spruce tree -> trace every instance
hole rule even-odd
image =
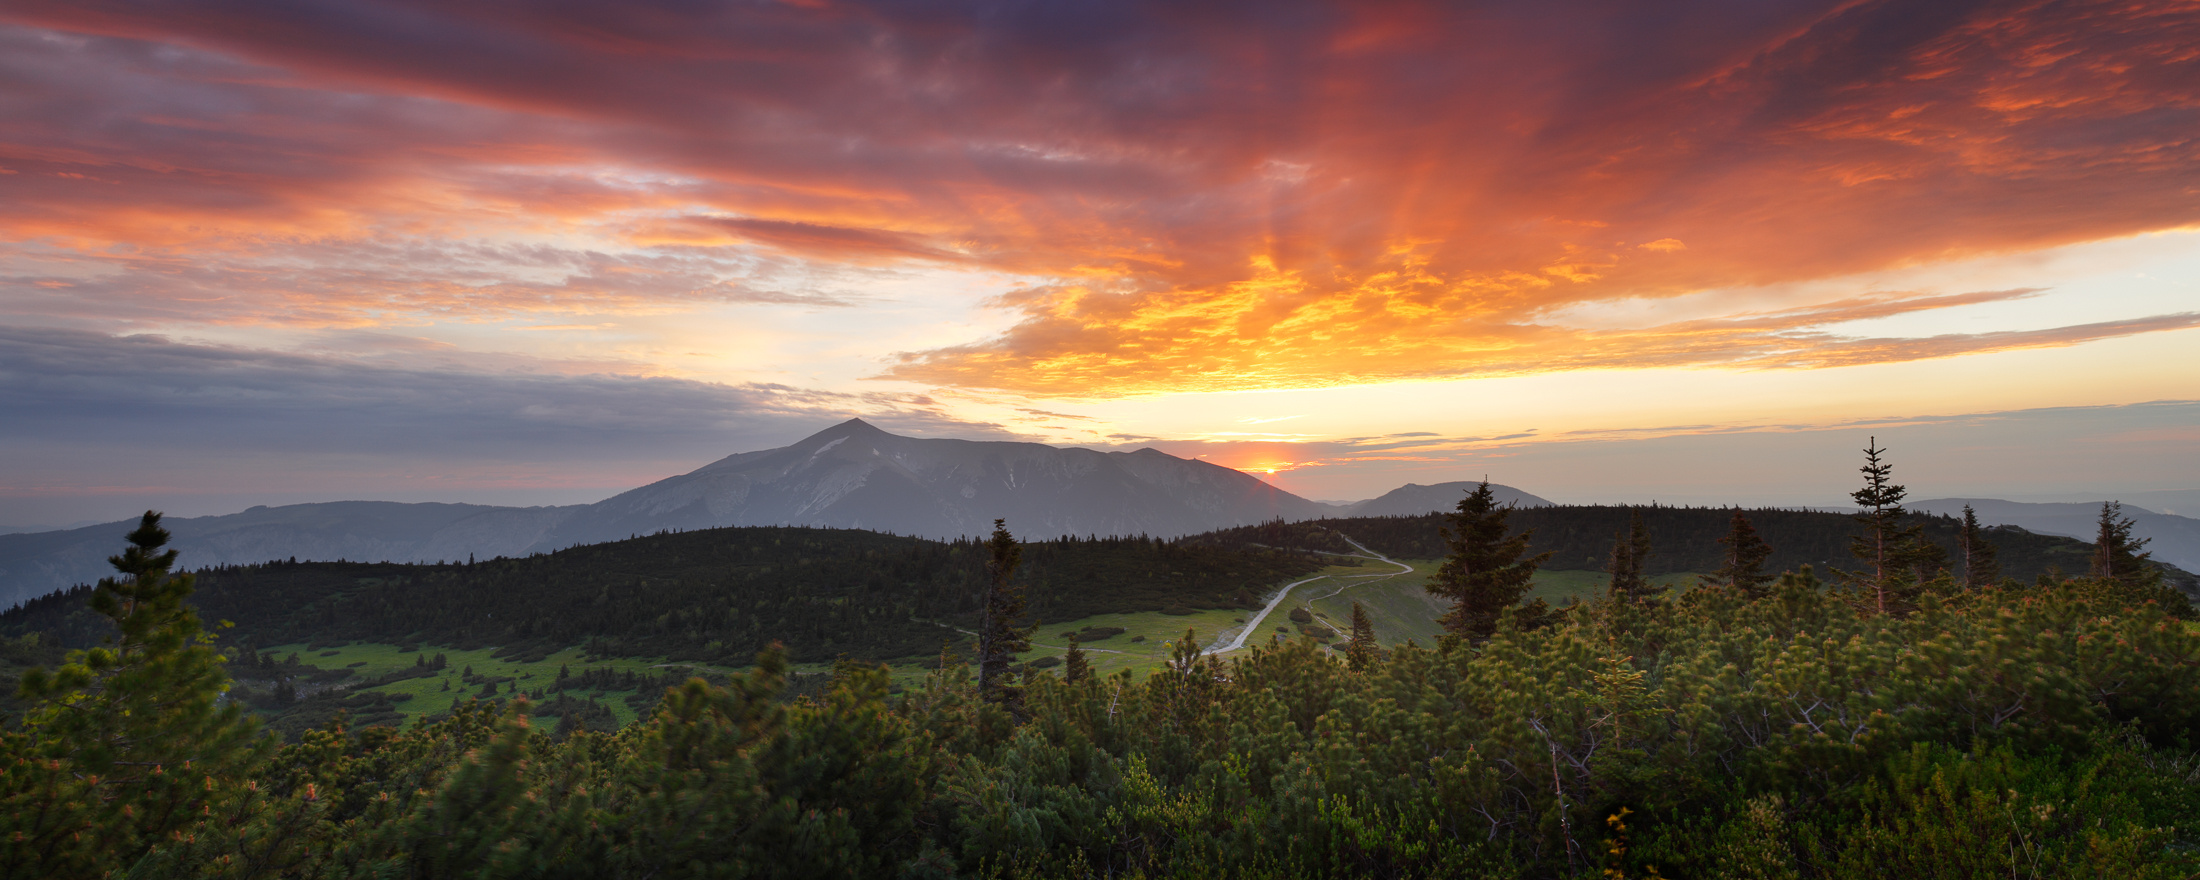
[[[1895,583],[1911,561],[1911,550],[1917,541],[1916,528],[1906,528],[1903,523],[1905,511],[1901,503],[1906,496],[1906,487],[1891,482],[1891,466],[1880,458],[1886,450],[1876,445],[1876,437],[1872,437],[1866,449],[1867,464],[1859,471],[1865,475],[1865,486],[1851,495],[1863,510],[1854,517],[1866,530],[1866,534],[1851,538],[1851,554],[1870,565],[1869,573],[1854,574],[1844,573],[1849,580],[1869,590],[1875,610],[1882,615],[1888,612],[1890,587],[1896,592],[1894,607],[1899,611],[1902,603],[1901,584]]]
[[[1350,668],[1356,671],[1369,670],[1380,657],[1380,648],[1373,625],[1361,603],[1355,601],[1352,607],[1350,636],[1345,648],[1346,657]]]
[[[1528,588],[1537,567],[1551,556],[1548,552],[1523,559],[1533,530],[1508,536],[1508,508],[1498,505],[1486,480],[1461,501],[1441,531],[1450,555],[1425,588],[1432,594],[1450,600],[1455,604],[1440,620],[1447,631],[1475,640],[1484,640],[1495,634],[1500,618],[1517,606]]]
[[[1964,573],[1963,583],[1968,588],[1975,589],[1997,584],[2002,580],[1995,548],[1984,536],[1973,508],[1967,504],[1963,507],[1963,517],[1959,537],[1959,548],[1963,557]]]
[[[40,786],[61,800],[29,813],[17,809],[0,841],[0,862],[31,876],[94,875],[126,867],[148,848],[170,842],[194,822],[242,793],[244,776],[264,764],[274,745],[234,700],[225,706],[220,698],[229,685],[220,656],[186,600],[193,590],[193,576],[170,574],[178,552],[161,550],[170,536],[150,510],[127,538],[131,546],[110,561],[120,576],[101,579],[90,597],[90,608],[113,623],[115,630],[102,647],[71,652],[60,669],[31,669],[21,680],[20,695],[37,703],[26,720],[25,733],[0,739],[0,760],[13,758],[11,771],[0,772],[0,800],[21,807],[22,786]]]
[[[1644,602],[1656,594],[1643,574],[1644,564],[1650,553],[1650,544],[1641,511],[1632,509],[1629,530],[1616,535],[1609,566],[1612,577],[1608,594],[1615,598],[1633,602]]]
[[[1021,590],[1011,583],[1021,559],[1021,547],[1005,527],[1005,520],[995,519],[993,532],[987,544],[991,556],[985,566],[988,583],[982,602],[979,635],[979,690],[985,700],[1014,707],[1019,701],[1018,689],[1010,682],[1015,655],[1029,650],[1030,627],[1018,627],[1017,622],[1024,615],[1025,598]]]
[[[2151,539],[2132,537],[2136,521],[2122,514],[2120,502],[2110,501],[2103,504],[2098,520],[2098,530],[2090,570],[2091,577],[2112,580],[2128,585],[2136,586],[2160,579],[2160,573],[2145,564],[2152,553],[2140,551]]]
[[[1718,542],[1726,546],[1722,566],[1704,580],[1709,584],[1732,587],[1753,600],[1766,594],[1766,586],[1775,579],[1763,572],[1763,566],[1773,550],[1759,535],[1753,525],[1740,508],[1736,508],[1731,516],[1729,533]]]
[[[1068,637],[1068,647],[1064,659],[1064,677],[1066,682],[1073,684],[1089,679],[1091,675],[1089,662],[1081,648],[1077,636],[1072,632]]]

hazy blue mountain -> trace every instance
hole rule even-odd
[[[1177,536],[1278,518],[1305,519],[1327,515],[1328,507],[1275,488],[1248,474],[1202,461],[1182,459],[1151,449],[1118,454],[1017,442],[909,438],[852,419],[784,448],[736,454],[687,474],[669,478],[589,506],[558,524],[537,549],[613,540],[663,530],[735,525],[822,525],[939,538],[986,534],[995,518],[1005,519],[1018,536],[1033,539],[1086,534]]]
[[[2120,495],[2118,499],[2128,505],[2137,505],[2155,513],[2191,518],[2200,518],[2200,489],[2160,490],[2137,492]]]
[[[2034,532],[2072,537],[2091,542],[2097,535],[2101,502],[2028,503],[1991,499],[1949,498],[1906,503],[1906,507],[1919,511],[1960,516],[1963,505],[1971,505],[1983,523],[2014,525]],[[2122,510],[2134,522],[2133,535],[2151,540],[2145,548],[2155,558],[2189,571],[2200,571],[2200,519],[2158,512],[2124,503]]]
[[[1342,517],[1365,516],[1411,516],[1429,513],[1455,510],[1461,499],[1478,487],[1480,481],[1459,481],[1432,485],[1408,484],[1376,498],[1334,508],[1339,511],[1333,515]],[[1552,506],[1552,502],[1511,487],[1492,483],[1491,490],[1498,503],[1526,507]]]
[[[523,554],[539,543],[552,525],[580,508],[574,506],[519,508],[464,504],[348,501],[254,508],[230,515],[164,519],[182,569],[283,559],[424,562]],[[113,571],[105,559],[121,550],[135,519],[52,532],[0,535],[0,607],[73,584],[93,582]]]
[[[28,525],[0,525],[0,535],[22,533],[62,531],[97,524],[97,520],[85,520],[66,524]]]
[[[1240,471],[1147,449],[1119,454],[1035,444],[902,437],[853,419],[784,448],[742,453],[591,505],[521,508],[476,505],[343,502],[254,508],[239,514],[166,520],[184,569],[282,559],[418,562],[519,555],[658,532],[735,525],[806,525],[844,527],[937,538],[984,534],[996,517],[1006,519],[1017,536],[1033,539],[1085,534],[1172,537],[1277,518],[1308,519],[1329,515],[1333,509],[1280,490]],[[109,574],[106,557],[119,551],[134,520],[42,533],[0,535],[0,607]]]

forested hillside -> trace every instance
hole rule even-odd
[[[1639,511],[1648,530],[1652,551],[1644,563],[1644,575],[1713,571],[1719,567],[1724,548],[1717,542],[1726,535],[1733,508],[1551,506],[1517,508],[1508,517],[1514,529],[1531,530],[1530,552],[1552,554],[1544,569],[1601,571],[1608,563],[1616,536],[1628,529],[1630,517]],[[1355,549],[1340,536],[1347,536],[1380,553],[1401,558],[1434,559],[1448,554],[1440,532],[1444,514],[1328,519],[1297,523],[1272,523],[1211,532],[1183,540],[1208,546],[1350,553]],[[1860,529],[1854,517],[1842,513],[1780,509],[1752,509],[1744,512],[1773,552],[1764,565],[1771,571],[1793,571],[1809,564],[1822,574],[1857,564],[1850,554],[1850,537]],[[1985,528],[1984,537],[1996,548],[2003,575],[2029,583],[2044,575],[2070,576],[2086,573],[2094,547],[2087,542],[2010,527]],[[1909,514],[1904,522],[1922,527],[1924,538],[1954,557],[1962,522],[1947,516]],[[2170,580],[2190,593],[2200,589],[2188,572],[2170,569]]]
[[[287,563],[221,567],[200,572],[194,602],[208,619],[234,622],[224,638],[245,646],[356,641],[438,645],[461,649],[501,647],[507,655],[537,656],[579,644],[600,656],[646,656],[742,665],[768,644],[781,641],[797,662],[937,655],[944,637],[973,624],[983,572],[977,546],[851,530],[799,528],[724,528],[655,535],[527,557],[441,565],[378,563]],[[1027,544],[1018,582],[1026,588],[1034,621],[1072,620],[1099,613],[1249,606],[1274,584],[1322,566],[1323,560],[1253,547],[1183,545],[1143,538],[1063,539]],[[84,606],[90,587],[45,596],[0,615],[0,634],[50,633],[66,646],[95,645],[112,627]]]

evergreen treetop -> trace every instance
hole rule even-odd
[[[1075,633],[1070,633],[1067,640],[1068,644],[1064,659],[1064,680],[1073,684],[1087,680],[1092,676],[1089,661],[1080,647],[1079,640]]]
[[[2151,539],[2134,537],[2135,520],[2123,514],[2119,501],[2104,502],[2099,516],[2095,548],[2090,567],[2090,575],[2096,578],[2112,579],[2130,586],[2160,581],[2159,573],[2146,564],[2152,553],[2141,550]]]
[[[1346,645],[1345,652],[1348,664],[1355,671],[1370,671],[1381,658],[1381,650],[1373,624],[1362,603],[1355,601],[1352,606],[1349,640]]]
[[[1496,633],[1500,618],[1516,606],[1529,587],[1537,567],[1551,556],[1548,552],[1525,558],[1532,531],[1511,535],[1506,520],[1511,508],[1497,504],[1486,479],[1460,501],[1455,511],[1447,515],[1441,534],[1450,554],[1426,588],[1432,594],[1453,601],[1453,608],[1440,619],[1446,631],[1476,640],[1486,639]]]
[[[1005,520],[995,519],[993,531],[986,545],[990,555],[985,567],[987,583],[981,606],[979,637],[979,690],[985,700],[1013,707],[1018,703],[1019,691],[1011,682],[1011,669],[1016,655],[1030,649],[1029,635],[1034,627],[1018,625],[1025,612],[1024,592],[1011,582],[1021,559],[1021,547],[1005,526]]]
[[[1865,528],[1865,534],[1851,538],[1851,554],[1870,566],[1867,572],[1845,575],[1848,579],[1866,589],[1876,613],[1900,612],[1906,604],[1906,589],[1912,582],[1907,576],[1923,529],[1914,525],[1905,525],[1902,503],[1907,493],[1906,487],[1891,482],[1892,466],[1881,458],[1887,450],[1877,446],[1874,435],[1865,450],[1866,464],[1859,470],[1865,477],[1865,486],[1851,495],[1862,509],[1854,518]]]
[[[1735,588],[1747,597],[1758,598],[1764,594],[1766,585],[1776,579],[1763,571],[1764,564],[1773,552],[1771,546],[1764,541],[1741,509],[1736,508],[1733,513],[1728,534],[1718,542],[1726,547],[1722,566],[1705,579],[1707,583]]]
[[[104,860],[153,845],[240,794],[238,779],[263,765],[275,744],[237,704],[220,701],[229,683],[218,654],[190,604],[193,576],[170,574],[178,552],[161,550],[170,536],[150,510],[127,538],[131,545],[109,560],[119,575],[100,580],[90,598],[90,607],[113,623],[114,633],[102,647],[71,652],[58,670],[32,669],[22,677],[20,695],[37,703],[24,723],[29,737],[0,737],[0,765],[13,767],[0,787],[0,802],[13,801],[25,786],[68,791],[66,809],[14,814],[8,834],[15,846],[0,846],[0,859],[34,876],[56,877],[90,873]]]
[[[1616,535],[1608,569],[1612,576],[1607,592],[1614,598],[1638,603],[1648,600],[1660,591],[1653,588],[1642,572],[1651,552],[1650,541],[1640,509],[1633,509],[1628,530]]]

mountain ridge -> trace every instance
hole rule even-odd
[[[2032,531],[2090,541],[2097,536],[2098,517],[2104,501],[2066,502],[2021,502],[1982,498],[1940,498],[1907,503],[1909,509],[1960,517],[1963,505],[1971,505],[1982,523],[1990,525],[2012,525]],[[2200,520],[2125,503],[2121,510],[2134,522],[2133,537],[2150,541],[2144,549],[2158,559],[2189,571],[2200,571]]]
[[[740,452],[591,504],[524,508],[464,504],[345,501],[254,508],[235,514],[166,520],[185,568],[286,559],[417,562],[520,556],[658,532],[741,525],[800,525],[851,528],[946,539],[987,533],[993,519],[1005,519],[1019,537],[1036,539],[1077,535],[1146,535],[1167,538],[1274,519],[1309,519],[1333,514],[1335,508],[1299,497],[1237,470],[1156,450],[1109,452],[1022,442],[903,437],[852,418],[780,448]],[[131,520],[59,531],[0,535],[0,607],[105,576],[106,560]]]
[[[1312,518],[1327,508],[1229,468],[1146,449],[1125,453],[1054,447],[1036,443],[902,437],[853,418],[782,448],[735,454],[692,471],[642,486],[589,506],[560,522],[544,543],[571,546],[661,530],[737,525],[818,525],[941,538],[986,534],[994,519],[1006,519],[1018,535],[1038,538],[1090,534],[1175,536],[1274,518]]]

